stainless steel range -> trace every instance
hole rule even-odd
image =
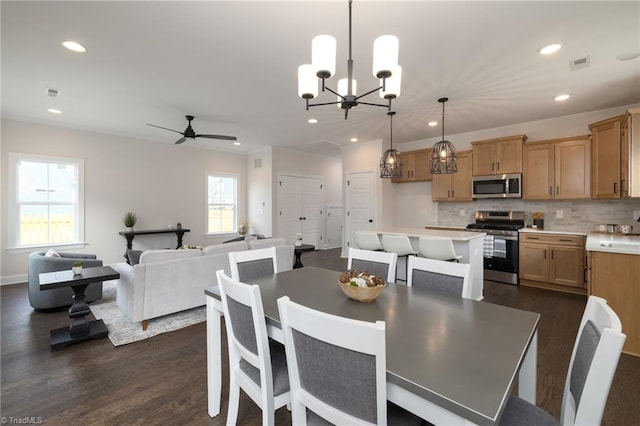
[[[484,279],[516,285],[518,284],[518,230],[525,226],[525,213],[521,211],[475,211],[475,223],[467,225],[467,230],[487,233],[483,242],[484,270]]]

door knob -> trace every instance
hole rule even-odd
[[[368,222],[370,223],[373,223],[373,220],[371,219],[370,218]]]

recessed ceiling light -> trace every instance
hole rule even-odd
[[[232,143],[234,144],[232,145],[239,146],[241,145],[241,143],[236,141]]]
[[[358,140],[358,138],[354,138],[356,137],[352,138],[349,140],[352,142],[357,142]]]
[[[54,108],[49,108],[47,111],[54,114],[61,114],[62,112],[61,110]]]
[[[623,53],[617,56],[616,59],[620,61],[626,61],[640,57],[640,50],[636,49],[635,50],[631,50]]]
[[[570,98],[570,95],[568,94],[562,94],[555,97],[554,100],[560,102],[564,101]]]
[[[560,50],[563,44],[559,43],[554,43],[543,47],[539,49],[539,53],[545,55],[549,55],[554,53]]]
[[[434,127],[438,125],[438,122],[436,121],[431,121],[427,123],[429,125],[427,126]]]
[[[77,42],[69,40],[62,42],[62,45],[67,49],[77,53],[85,53],[87,49],[81,44]]]
[[[314,124],[318,123],[318,120],[314,118],[312,118],[308,120],[308,123],[313,124]]]

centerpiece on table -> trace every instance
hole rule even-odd
[[[339,284],[341,289],[347,297],[360,302],[369,303],[374,301],[379,295],[386,285],[386,281],[383,277],[369,274],[367,271],[359,272],[354,269],[349,269],[339,277]]]

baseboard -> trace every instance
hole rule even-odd
[[[27,282],[28,280],[28,274],[26,273],[22,273],[24,274],[20,274],[5,276],[0,277],[0,286],[15,284]]]
[[[551,283],[541,282],[532,281],[524,279],[520,279],[520,285],[523,286],[540,288],[550,290],[558,291],[568,293],[583,295],[587,295],[587,289],[582,288],[559,285]]]

